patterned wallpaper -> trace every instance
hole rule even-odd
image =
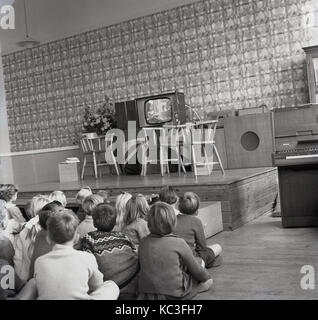
[[[84,105],[102,105],[105,94],[117,101],[178,89],[184,92],[188,103],[202,113],[216,110],[255,107],[264,103],[271,107],[283,107],[308,102],[308,96],[302,46],[309,40],[303,25],[303,8],[311,0],[207,0],[103,28],[7,55],[3,57],[12,152],[74,145],[81,130],[81,122]]]

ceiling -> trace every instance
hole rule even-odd
[[[42,43],[64,38],[76,34],[101,27],[129,20],[135,18],[172,8],[195,2],[201,0],[53,0],[25,0],[26,2],[30,36],[34,38]],[[0,41],[2,50],[2,54],[7,54],[21,49],[15,43],[25,38],[25,25],[23,0],[15,0],[13,5],[15,9],[15,30],[4,30],[0,29]],[[13,0],[0,0],[0,4],[7,2],[13,2]]]

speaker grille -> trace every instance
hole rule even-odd
[[[250,131],[246,132],[241,136],[241,144],[243,148],[247,151],[252,151],[256,150],[259,146],[260,142],[259,136],[254,132]]]

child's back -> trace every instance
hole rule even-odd
[[[7,209],[9,214],[9,218],[14,220],[20,223],[24,223],[26,222],[21,211],[16,205],[12,204],[11,204],[7,206]]]
[[[76,236],[76,230],[78,226],[78,220],[74,214],[65,210],[64,212],[50,217],[47,222],[49,241],[55,243],[52,251],[38,258],[35,263],[35,268],[34,277],[36,282],[35,284],[38,294],[38,299],[43,300],[72,300],[76,299],[83,300],[102,300],[117,299],[119,292],[118,286],[112,281],[107,281],[103,282],[103,275],[98,269],[96,258],[91,254],[87,252],[78,251],[73,248]]]
[[[185,240],[178,237],[172,234],[176,224],[176,217],[173,208],[168,204],[162,202],[158,202],[152,206],[148,219],[148,226],[151,234],[141,240],[139,251],[140,268],[139,285],[140,299],[153,299],[157,298],[164,299],[188,299],[194,296],[199,292],[208,291],[213,282],[206,270],[197,262]]]
[[[141,268],[139,279],[139,292],[144,293],[157,294],[177,298],[190,298],[197,293],[198,283],[210,279],[210,275],[198,264],[186,242],[182,239],[172,235],[162,236],[151,235],[142,240],[139,249],[140,264]]]
[[[189,246],[195,255],[196,252],[204,250],[206,247],[206,243],[203,226],[201,220],[195,216],[181,214],[177,216],[177,224],[175,229],[174,234],[184,239]]]
[[[128,225],[124,226],[122,232],[126,235],[127,235],[130,240],[137,246],[138,246],[142,238],[146,237],[149,233],[149,229],[148,228],[147,223],[144,219],[140,218]]]
[[[44,255],[48,253],[52,250],[53,246],[52,243],[47,242],[47,235],[48,237],[47,231],[42,229],[39,232],[36,236],[34,246],[34,248],[31,260],[30,267],[30,274],[29,278],[33,278],[34,272],[34,266],[35,262],[39,257]]]
[[[35,277],[39,296],[38,299],[51,300],[70,300],[77,299],[86,300],[91,298],[88,294],[89,290],[95,291],[103,282],[102,274],[98,272],[98,269],[95,257],[91,254],[75,250],[73,248],[61,245],[55,245],[54,250],[45,255],[38,258],[35,263]]]
[[[138,257],[134,246],[128,237],[120,232],[109,232],[95,231],[89,233],[83,238],[82,245],[83,250],[94,254],[98,264],[99,269],[104,276],[104,280],[113,280],[120,287],[122,287],[136,276],[138,271]]]

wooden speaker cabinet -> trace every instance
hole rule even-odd
[[[273,138],[273,133],[272,112],[257,114],[252,114],[241,116],[231,117],[225,118],[224,123],[226,147],[227,159],[227,164],[229,169],[259,167],[268,167],[272,166]]]
[[[303,165],[280,167],[278,167],[278,171],[280,195],[282,221],[283,227],[307,227],[318,226],[318,199],[317,195],[318,185],[318,164],[312,164],[308,165],[302,164]]]

